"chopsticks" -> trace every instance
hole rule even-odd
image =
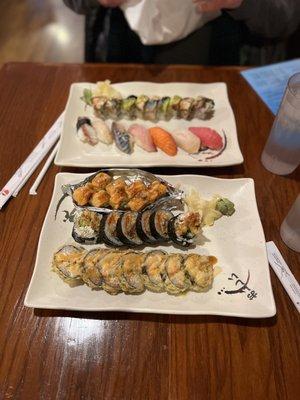
[[[36,146],[19,168],[11,178],[2,189],[0,193],[0,211],[11,196],[16,197],[20,190],[21,190],[48,152],[58,140],[60,136],[63,122],[64,118],[64,112],[63,112]],[[45,174],[52,160],[51,159],[47,168],[43,169]],[[43,175],[41,174],[40,181],[44,175]],[[48,161],[47,159],[46,165]]]
[[[36,191],[39,185],[47,171],[55,156],[58,150],[59,144],[59,142],[58,141],[53,150],[49,156],[40,172],[34,183],[30,189],[29,192],[30,195],[36,195],[37,193]]]

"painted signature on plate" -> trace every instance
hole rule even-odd
[[[224,287],[220,290],[218,291],[218,295],[226,294],[228,295],[232,295],[241,293],[245,293],[246,294],[248,299],[251,300],[257,298],[257,292],[249,287],[248,285],[250,280],[250,271],[248,271],[247,277],[245,280],[241,280],[239,276],[235,273],[231,273],[230,277],[228,277],[228,280],[234,282],[236,288],[228,290]]]

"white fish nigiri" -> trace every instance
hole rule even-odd
[[[78,138],[83,142],[86,142],[93,146],[97,144],[99,141],[99,139],[96,131],[92,125],[90,119],[86,117],[79,117],[77,121],[76,127],[77,133]]]
[[[155,152],[157,151],[156,147],[153,142],[152,138],[147,128],[141,125],[137,124],[134,124],[129,127],[128,131],[134,140],[134,141],[137,145],[143,149],[148,152]]]
[[[92,125],[95,130],[97,134],[98,139],[102,142],[109,145],[113,143],[113,135],[106,123],[102,120],[98,118],[92,120]]]
[[[185,151],[190,154],[197,153],[199,152],[201,145],[201,140],[195,135],[191,134],[191,132],[182,130],[183,131],[176,131],[170,132],[174,139],[178,147],[179,147]]]

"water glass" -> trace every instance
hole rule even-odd
[[[289,79],[280,107],[261,157],[261,161],[265,168],[274,173],[280,175],[287,175],[294,171],[300,163],[300,73],[297,73]]]
[[[300,193],[297,198],[283,222],[280,229],[280,234],[282,239],[288,247],[300,253]]]

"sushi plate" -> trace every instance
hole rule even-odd
[[[219,272],[215,277],[212,288],[206,292],[200,293],[190,292],[181,296],[172,296],[165,293],[154,293],[147,291],[140,295],[129,295],[121,294],[112,296],[103,291],[93,291],[86,286],[69,287],[51,269],[51,261],[54,252],[62,245],[73,243],[71,236],[74,212],[71,198],[67,197],[62,201],[61,185],[69,183],[76,183],[85,178],[87,174],[59,173],[56,177],[53,196],[41,231],[34,270],[25,300],[27,307],[92,311],[120,311],[150,313],[206,315],[219,315],[252,318],[262,318],[274,316],[276,310],[270,280],[269,268],[266,255],[265,239],[257,208],[253,180],[248,178],[238,179],[221,179],[195,175],[165,176],[161,177],[176,185],[184,183],[183,189],[193,185],[205,199],[217,194],[227,197],[235,203],[236,211],[231,217],[224,217],[216,221],[213,227],[204,228],[205,244],[187,251],[217,256]],[[162,247],[169,252],[185,252],[170,245]],[[90,248],[103,246],[85,246]]]
[[[96,84],[88,83],[75,83],[71,85],[70,92],[66,108],[62,134],[59,148],[55,160],[55,165],[81,167],[128,167],[179,166],[183,167],[208,166],[226,166],[240,164],[244,161],[239,146],[234,115],[228,99],[226,83],[197,84],[193,83],[166,83],[162,84],[145,82],[126,82],[112,85],[125,97],[133,94],[137,95],[144,94],[151,96],[179,95],[183,97],[194,97],[201,95],[213,99],[215,103],[215,112],[212,118],[207,120],[194,119],[190,121],[175,119],[168,121],[160,121],[156,123],[137,119],[133,121],[122,120],[127,127],[133,123],[138,123],[148,127],[159,126],[170,132],[177,130],[186,130],[190,127],[206,127],[214,129],[221,135],[223,142],[223,151],[206,150],[192,156],[179,148],[176,156],[169,156],[160,150],[156,152],[148,152],[136,146],[132,154],[128,155],[118,150],[115,144],[107,145],[102,143],[92,146],[79,140],[76,134],[76,123],[79,116],[93,117],[93,107],[86,107],[84,102],[80,98],[85,88],[93,88]],[[109,127],[111,122],[107,120]]]

